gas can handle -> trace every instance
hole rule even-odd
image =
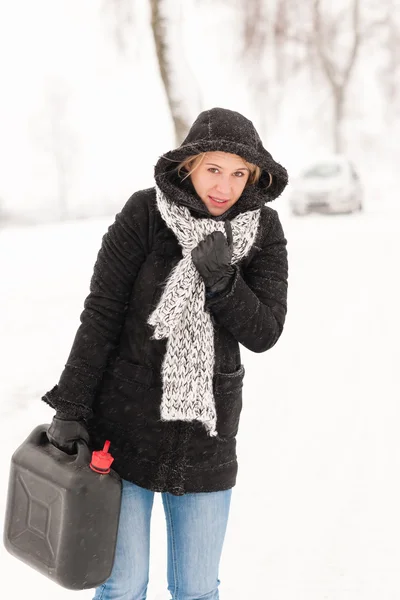
[[[91,459],[91,453],[87,444],[84,440],[79,440],[76,442],[77,448],[77,452],[75,456],[75,464],[78,466],[87,466]]]

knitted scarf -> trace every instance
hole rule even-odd
[[[224,223],[215,221],[209,218],[194,219],[186,207],[178,205],[168,200],[161,190],[156,186],[158,210],[166,224],[174,233],[182,249],[183,257],[173,270],[167,280],[158,305],[149,317],[148,322],[154,329],[153,339],[167,339],[166,353],[163,361],[162,372],[163,391],[161,405],[161,419],[165,421],[176,420],[192,421],[197,420],[202,422],[210,436],[218,435],[216,428],[217,417],[213,393],[214,355],[214,332],[210,314],[204,309],[205,299],[205,285],[191,258],[191,250],[210,233],[217,230],[225,232]],[[233,241],[233,265],[247,255],[254,242],[259,227],[260,210],[253,210],[240,214],[231,221]]]

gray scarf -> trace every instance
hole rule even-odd
[[[158,210],[166,224],[174,233],[182,249],[183,257],[172,271],[167,281],[158,305],[149,317],[148,322],[154,329],[153,339],[168,339],[167,346],[162,368],[163,393],[161,404],[161,419],[165,421],[177,420],[190,421],[197,420],[202,422],[210,436],[217,436],[216,424],[217,418],[213,393],[214,357],[214,333],[210,314],[204,309],[205,299],[205,286],[192,261],[191,250],[210,233],[217,230],[225,233],[224,222],[218,222],[208,218],[197,219],[191,216],[188,208],[176,204],[168,200],[161,190],[156,186]],[[232,264],[236,263],[247,255],[255,240],[259,225],[260,209],[239,214],[231,221],[233,240],[233,251]]]

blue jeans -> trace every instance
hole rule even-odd
[[[167,527],[168,553],[168,568],[167,572],[168,588],[174,600],[219,600],[218,587],[218,570],[228,519],[232,489],[218,492],[195,493],[178,496],[162,492],[162,497]],[[150,524],[154,493],[123,480],[121,510],[114,566],[110,578],[96,590],[94,600],[145,600],[149,577],[150,531]]]

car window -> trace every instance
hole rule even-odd
[[[327,178],[336,176],[340,174],[343,168],[338,164],[332,163],[319,163],[305,171],[303,174],[303,178]]]

